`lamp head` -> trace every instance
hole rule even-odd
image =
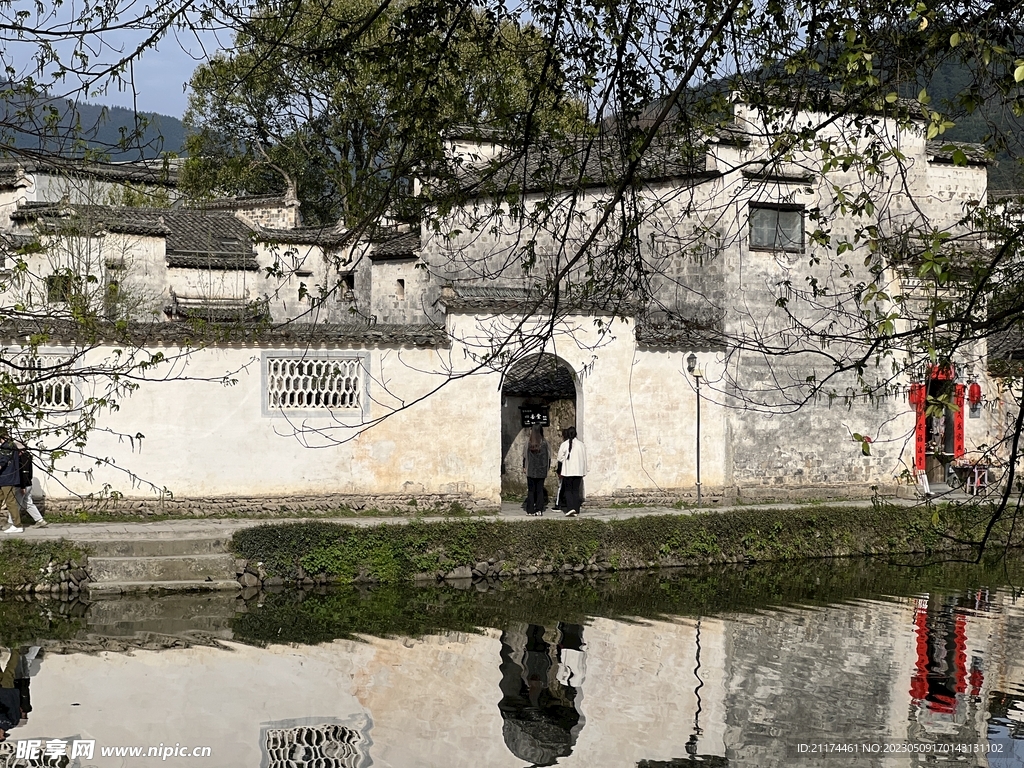
[[[695,354],[691,352],[686,359],[686,364],[688,373],[693,376],[700,376],[699,370],[697,368],[697,358]]]

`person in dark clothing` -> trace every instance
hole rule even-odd
[[[3,533],[22,533],[20,510],[15,494],[15,490],[20,481],[20,464],[17,446],[5,430],[0,435],[0,503],[6,505],[11,521],[11,525],[3,529]]]
[[[12,648],[10,657],[0,677],[0,742],[6,741],[9,730],[18,725],[22,717],[21,700],[21,694],[15,684],[15,676],[21,660],[21,655],[19,650]]]
[[[19,482],[14,491],[16,500],[19,505],[19,510],[28,514],[36,527],[43,528],[49,526],[39,511],[32,497],[33,475],[33,461],[32,454],[24,444],[15,440],[15,444],[18,449],[19,469]]]
[[[543,428],[536,424],[531,430],[530,438],[524,451],[523,467],[527,478],[528,492],[526,502],[526,511],[528,515],[541,515],[545,506],[544,493],[544,482],[550,470],[551,455],[549,446],[543,435]]]

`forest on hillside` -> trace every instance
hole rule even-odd
[[[149,112],[139,113],[123,107],[78,103],[65,99],[28,100],[10,88],[2,93],[3,114],[0,118],[3,143],[24,153],[34,153],[72,157],[90,156],[115,162],[158,158],[167,155],[182,156],[185,133],[181,120],[175,117]]]

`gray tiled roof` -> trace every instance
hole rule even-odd
[[[375,245],[369,254],[370,260],[404,259],[415,258],[417,252],[421,247],[419,231],[403,233]]]
[[[45,335],[49,343],[92,345],[106,343],[162,346],[215,346],[292,347],[302,348],[315,346],[344,348],[363,347],[395,347],[438,348],[450,346],[450,340],[443,328],[425,324],[393,325],[288,323],[277,326],[263,323],[229,323],[177,321],[145,323],[130,323],[126,327],[104,322],[86,330],[76,324],[45,317],[38,317],[0,323],[0,340],[12,341]]]
[[[18,249],[34,244],[37,240],[36,236],[30,233],[14,232],[0,232],[0,250],[7,252],[12,252]]]
[[[266,195],[256,195],[221,198],[190,203],[189,207],[195,210],[235,210],[247,208],[270,207],[287,207],[286,197],[282,194],[270,194]]]
[[[639,312],[640,304],[627,297],[576,297],[562,293],[559,297],[556,305],[554,296],[549,292],[514,286],[453,285],[444,289],[438,301],[448,312],[462,313],[487,312],[499,314],[546,313],[556,310],[560,315],[577,313],[590,314],[612,314],[620,316],[631,316]]]
[[[723,349],[728,346],[727,339],[721,329],[694,324],[677,327],[670,327],[648,323],[639,319],[636,326],[636,337],[638,345],[645,347],[676,350]]]
[[[933,162],[952,163],[955,150],[959,149],[963,152],[969,165],[986,165],[989,161],[984,145],[976,143],[954,142],[933,140],[926,143],[926,152],[931,158]]]
[[[326,247],[340,245],[351,239],[352,235],[349,231],[339,226],[331,227],[299,227],[291,229],[279,229],[262,227],[257,232],[256,236],[259,241],[268,243],[320,245]]]
[[[115,182],[128,182],[175,187],[178,182],[178,172],[175,164],[170,164],[165,168],[162,162],[148,163],[115,163],[85,162],[79,159],[52,157],[0,158],[0,188],[10,188],[17,182],[20,176],[19,167],[26,173],[49,173],[62,176],[83,177]]]
[[[502,394],[517,397],[541,397],[571,399],[575,397],[576,392],[573,374],[565,364],[550,355],[533,355],[516,362],[506,370],[502,388]]]
[[[228,211],[201,211],[177,208],[154,208],[56,204],[24,205],[11,215],[12,220],[23,223],[36,221],[54,230],[84,228],[91,232],[102,230],[122,234],[165,238],[167,265],[173,268],[191,268],[259,270],[253,249],[253,230]]]
[[[470,194],[489,195],[515,190],[522,192],[540,192],[567,189],[612,186],[620,183],[627,164],[615,142],[596,140],[591,143],[581,143],[567,152],[565,147],[554,148],[530,147],[526,152],[507,152],[487,164],[466,171],[460,181]],[[688,159],[681,150],[666,141],[652,145],[639,166],[637,179],[646,183],[683,178],[698,178],[721,175],[708,170],[706,153]]]

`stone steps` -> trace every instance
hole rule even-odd
[[[179,581],[197,581],[226,579],[234,577],[234,557],[226,554],[206,554],[184,555],[172,555],[115,557],[93,556],[89,559],[90,580],[96,583],[152,581],[156,582]]]
[[[241,587],[235,577],[235,559],[228,551],[228,537],[162,538],[139,538],[128,536],[87,542],[91,552],[88,568],[90,578],[89,591],[91,597],[150,592],[184,592],[236,590]]]
[[[228,554],[230,537],[200,538],[186,537],[188,538],[149,538],[145,539],[131,538],[110,539],[98,541],[89,541],[88,546],[95,557],[147,557],[181,555]]]
[[[86,616],[88,633],[107,637],[135,637],[148,634],[174,635],[195,632],[227,638],[231,637],[231,619],[237,610],[238,602],[234,593],[212,591],[205,596],[172,594],[155,596],[147,594],[119,599],[102,599],[93,601]],[[99,595],[114,596],[114,592],[110,591]]]

